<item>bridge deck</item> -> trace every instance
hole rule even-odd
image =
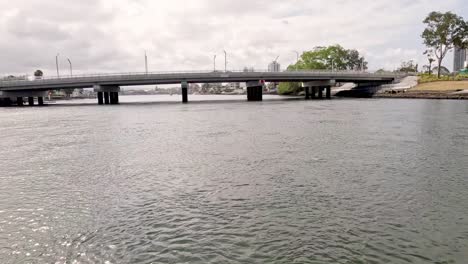
[[[304,82],[326,80],[335,80],[336,82],[373,83],[390,83],[404,75],[396,73],[385,73],[381,74],[364,72],[318,71],[295,71],[273,72],[265,72],[181,72],[159,73],[142,73],[108,74],[84,75],[79,76],[55,78],[46,78],[34,80],[8,80],[0,81],[0,91],[35,90],[39,91],[46,90],[73,88],[89,88],[95,85],[110,85],[119,86],[142,85],[173,84],[177,84],[182,82],[195,83],[211,83],[234,82],[240,82],[264,80],[268,82]]]

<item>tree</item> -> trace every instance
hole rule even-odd
[[[421,35],[425,45],[433,51],[438,63],[438,78],[440,78],[442,62],[448,52],[456,46],[462,48],[468,48],[468,22],[463,20],[463,18],[450,12],[445,13],[437,12],[431,12],[423,22],[426,26],[426,28]]]
[[[333,46],[323,47],[319,46],[314,48],[310,51],[304,51],[298,62],[288,66],[288,70],[341,70],[366,70],[368,63],[360,54],[357,50],[352,49],[348,50],[339,45],[331,45]],[[280,83],[277,91],[281,94],[290,94],[297,93],[301,88],[300,83]]]
[[[334,46],[322,47],[315,47],[313,50],[304,52],[301,56],[300,60],[295,64],[288,68],[296,69],[296,65],[298,69],[318,69],[351,70],[363,70],[367,69],[367,63],[364,58],[360,56],[359,52],[356,50],[348,50],[339,45],[332,45]]]
[[[40,70],[36,70],[34,73],[35,78],[38,79],[42,79],[43,75],[43,72]]]
[[[415,64],[413,60],[408,60],[410,61],[406,61],[402,62],[400,68],[397,69],[398,72],[403,72],[410,73],[408,72],[417,73],[418,71],[418,64]]]

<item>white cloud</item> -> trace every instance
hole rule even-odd
[[[422,55],[424,48],[419,36],[423,27],[421,20],[432,10],[455,11],[462,7],[464,0],[396,0],[392,1],[374,0],[349,1],[341,0],[320,1],[316,0],[236,0],[173,0],[169,1],[157,0],[82,0],[78,1],[40,0],[0,0],[1,7],[0,14],[0,75],[11,73],[31,73],[37,68],[44,69],[46,74],[55,74],[55,54],[60,53],[61,70],[66,71],[66,57],[73,60],[75,72],[87,72],[143,71],[144,67],[143,58],[144,50],[148,51],[150,70],[158,71],[173,70],[194,70],[211,69],[213,55],[218,54],[217,64],[220,68],[224,65],[223,48],[228,51],[229,69],[239,69],[249,65],[261,70],[278,55],[284,67],[296,60],[293,50],[308,50],[320,45],[340,44],[347,48],[356,48],[367,56],[371,69],[385,68],[393,69],[403,60],[415,59],[422,65],[425,59]],[[444,64],[452,66],[448,58]]]

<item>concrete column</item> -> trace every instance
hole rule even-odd
[[[306,87],[308,86],[304,87],[305,93],[305,98],[306,100],[310,99],[310,87]]]
[[[103,93],[104,97],[104,101],[106,105],[110,104],[110,101],[109,92],[105,92]]]
[[[331,99],[331,87],[327,87],[325,88],[326,90],[326,97],[327,99]]]
[[[318,87],[318,97],[319,99],[323,99],[323,87]]]
[[[11,99],[9,98],[0,98],[0,106],[11,106]]]
[[[115,104],[115,101],[114,92],[109,92],[110,103],[111,105]]]
[[[316,98],[317,88],[315,87],[310,88],[312,89],[311,98],[314,99]]]
[[[29,106],[34,106],[34,97],[28,97],[28,102]]]
[[[184,103],[188,103],[188,83],[186,82],[182,82],[181,85],[182,101]]]
[[[263,97],[263,86],[261,82],[259,81],[250,81],[246,83],[247,85],[247,97],[248,101],[262,101]]]
[[[17,106],[23,106],[24,105],[23,101],[23,97],[17,97]]]
[[[43,97],[38,97],[38,104],[39,106],[43,106],[44,104],[44,102]]]
[[[98,103],[99,105],[103,105],[104,103],[103,92],[97,92]]]
[[[119,102],[118,96],[118,92],[110,92],[110,100],[111,104],[118,104]]]
[[[262,101],[263,99],[263,85],[258,87],[257,88],[257,101]]]
[[[264,88],[261,86],[255,86],[253,87],[247,87],[247,97],[248,101],[262,101],[263,93],[262,89]]]

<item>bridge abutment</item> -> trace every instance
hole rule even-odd
[[[263,99],[263,84],[259,81],[248,81],[250,82],[246,82],[247,90],[247,100],[250,101],[262,101]]]

